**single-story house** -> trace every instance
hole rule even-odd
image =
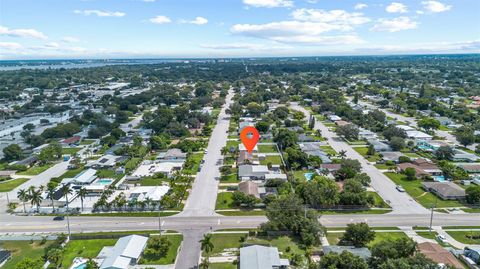
[[[401,130],[408,131],[413,131],[416,129],[412,127],[407,125],[396,125],[396,128],[403,129]]]
[[[283,173],[273,172],[271,171],[270,173],[265,175],[265,179],[266,181],[271,180],[277,179],[278,180],[286,181],[287,179],[287,175]]]
[[[378,152],[387,151],[391,151],[391,147],[387,144],[378,140],[374,139],[369,139],[371,140],[367,140],[369,144],[373,145],[374,149]]]
[[[445,200],[461,200],[465,199],[465,190],[459,186],[452,182],[423,182],[422,187],[426,190],[431,192],[435,194],[441,198]]]
[[[441,125],[447,126],[450,125],[454,123],[450,118],[446,117],[438,116],[440,117],[434,117],[435,119],[439,121]]]
[[[240,165],[238,168],[238,177],[242,180],[263,180],[265,179],[265,175],[269,174],[270,172],[267,166],[265,165]]]
[[[402,153],[397,151],[384,151],[386,152],[381,152],[382,159],[385,161],[391,161],[395,163],[398,163],[401,156],[406,156]]]
[[[62,146],[69,146],[76,145],[80,142],[81,138],[80,136],[72,136],[74,137],[67,138],[62,140],[61,143]]]
[[[327,164],[321,164],[320,166],[320,170],[324,170],[330,172],[335,172],[341,169],[341,164],[334,163],[331,163]]]
[[[142,163],[132,174],[133,177],[144,177],[151,176],[157,173],[162,173],[168,177],[172,176],[175,171],[181,170],[185,161],[181,161],[177,160],[160,162],[154,162],[146,160],[142,162]]]
[[[110,169],[116,166],[117,163],[120,162],[126,158],[120,156],[110,155],[107,154],[92,162],[87,164],[86,167],[89,167],[97,169]]]
[[[299,132],[304,132],[304,129],[302,127],[298,126],[293,126],[291,127],[287,127],[286,129],[290,131]]]
[[[243,181],[238,184],[239,191],[244,193],[248,195],[252,195],[258,198],[260,198],[260,196],[258,188],[258,184],[252,181]]]
[[[345,126],[350,124],[349,122],[341,120],[337,121],[335,121],[335,124],[338,126]]]
[[[475,163],[471,164],[458,164],[457,166],[465,170],[467,173],[474,174],[480,173],[480,163]]]
[[[131,235],[129,236],[121,237],[116,243],[113,247],[105,247],[102,249],[97,257],[97,259],[101,260],[100,269],[126,269],[133,265],[137,264],[137,263],[147,244],[148,238],[143,236],[135,235]]]
[[[277,247],[270,247],[258,245],[251,245],[253,246],[244,247],[240,248],[240,269],[286,269],[290,266],[288,259],[281,259]]]
[[[171,148],[173,149],[170,149],[165,152],[160,152],[157,156],[157,160],[169,160],[167,161],[174,160],[178,160],[176,159],[185,160],[187,157],[187,153],[183,153],[180,149],[176,148]]]
[[[248,153],[248,151],[240,151],[237,159],[237,163],[240,164],[259,164],[259,156],[256,155],[252,153]]]
[[[416,147],[422,150],[433,152],[437,150],[439,148],[443,146],[450,146],[449,144],[443,141],[437,140],[426,140],[418,139],[420,140],[416,140]]]
[[[255,124],[255,122],[253,121],[243,121],[239,123],[239,127],[238,132],[240,134],[244,128],[250,126],[254,126]]]
[[[342,118],[336,115],[332,114],[333,115],[328,115],[327,117],[330,121],[334,121],[333,122],[342,120]]]
[[[406,131],[407,137],[411,139],[417,140],[430,140],[434,137],[421,131],[416,130],[412,130],[410,131]]]
[[[11,165],[23,165],[27,167],[31,167],[32,166],[38,161],[38,157],[36,155],[32,155],[28,157],[21,160],[15,161],[8,164]]]
[[[453,161],[460,162],[474,162],[478,160],[480,158],[476,155],[471,153],[466,152],[462,150],[455,149],[454,152]]]
[[[333,252],[334,253],[340,254],[344,251],[350,252],[352,254],[360,257],[365,260],[371,257],[371,253],[368,248],[359,248],[352,246],[342,246],[333,245],[329,246],[323,246],[323,253],[326,255]]]
[[[97,171],[97,170],[89,168],[89,169],[83,171],[77,175],[73,178],[65,178],[62,180],[62,184],[68,184],[80,186],[89,185],[95,181],[97,177],[96,175]]]
[[[239,147],[239,152],[248,152],[244,144],[242,143],[240,143],[238,147]],[[258,153],[258,145],[255,145],[255,146],[252,151],[252,153]]]
[[[129,200],[144,201],[147,199],[149,199],[153,201],[160,201],[165,194],[167,194],[170,189],[170,187],[165,185],[160,185],[162,186],[142,186],[136,187],[132,190],[130,191]]]
[[[415,169],[416,171],[416,177],[431,176],[439,176],[443,174],[436,164],[429,162],[423,158],[419,158],[414,160],[410,163],[404,163],[398,164],[397,169],[401,172],[410,167]]]
[[[454,255],[444,248],[438,244],[429,242],[425,242],[417,245],[418,251],[424,255],[429,259],[440,265],[448,265],[458,269],[464,269],[463,265],[457,259]]]
[[[359,128],[359,132],[358,136],[361,138],[369,140],[371,139],[375,139],[377,138],[377,134],[376,133],[371,131],[364,128]]]
[[[298,141],[301,142],[312,142],[316,140],[313,137],[306,135],[302,133],[303,134],[299,134],[298,137]]]

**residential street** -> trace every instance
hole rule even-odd
[[[396,190],[395,185],[392,181],[373,165],[357,152],[347,143],[345,142],[318,120],[316,120],[314,128],[321,130],[322,136],[326,138],[329,144],[338,152],[343,150],[346,151],[346,158],[354,159],[359,161],[362,167],[363,171],[371,177],[371,185],[386,202],[391,206],[393,210],[390,214],[427,214],[429,211],[419,204],[406,193],[402,193]],[[291,108],[303,112],[308,119],[310,116],[310,112],[296,103],[291,103]]]

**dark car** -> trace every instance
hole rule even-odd
[[[62,221],[66,218],[63,216],[57,216],[52,219],[55,221]]]

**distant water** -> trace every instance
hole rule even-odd
[[[120,59],[118,60],[18,60],[0,61],[0,71],[8,71],[24,69],[58,69],[62,68],[66,69],[79,68],[86,68],[106,66],[113,65],[120,65],[143,64],[153,64],[179,62],[183,62],[187,60],[173,59]]]

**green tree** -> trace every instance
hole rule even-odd
[[[454,134],[458,142],[461,144],[465,147],[474,143],[475,143],[476,138],[474,134],[474,130],[475,129],[464,126],[462,126],[462,127],[455,130]]]
[[[423,118],[417,122],[417,125],[421,128],[422,128],[426,131],[435,130],[439,128],[440,126],[441,125],[439,121],[433,118]]]
[[[468,187],[465,192],[466,192],[466,201],[470,204],[479,204],[480,206],[480,186],[476,185],[472,185]]]
[[[19,145],[15,144],[10,144],[12,145],[9,145],[3,149],[4,157],[5,160],[8,161],[13,161],[21,159],[23,157],[23,153],[21,148]]]
[[[208,258],[209,253],[213,251],[214,247],[213,243],[212,242],[212,235],[210,234],[205,234],[201,240],[199,241],[201,245],[201,250],[206,252]]]
[[[312,207],[317,209],[324,208],[332,207],[337,205],[339,201],[339,189],[337,184],[332,180],[328,178],[321,176],[316,175],[312,180],[305,182],[297,187],[297,193],[303,198],[306,203]]]
[[[415,168],[411,167],[409,167],[404,170],[404,173],[406,177],[406,179],[411,181],[416,179],[416,172]]]
[[[43,264],[44,264],[40,259],[36,260],[33,260],[29,258],[25,258],[25,259],[15,265],[15,269],[43,269]]]
[[[389,142],[390,145],[393,150],[398,151],[405,147],[405,139],[400,137],[391,137],[390,141]]]
[[[352,124],[347,124],[349,125],[338,126],[336,129],[336,133],[340,136],[346,139],[351,141],[356,140],[358,140],[359,128]]]
[[[56,193],[57,184],[54,182],[52,181],[47,184],[47,198],[50,199],[53,210],[55,213],[54,197]]]
[[[286,148],[295,146],[298,140],[298,137],[296,132],[285,129],[279,129],[277,133],[275,134],[274,139],[274,140],[279,146],[282,150],[285,150]]]
[[[435,157],[439,160],[452,160],[454,155],[454,151],[453,151],[452,147],[448,146],[440,146],[435,152]]]
[[[340,239],[340,243],[344,245],[352,245],[356,247],[363,247],[367,245],[371,241],[375,238],[375,232],[371,230],[371,229],[367,223],[356,223],[354,224],[348,224],[346,230],[344,234]]]
[[[332,252],[322,257],[320,261],[319,265],[321,269],[368,269],[368,263],[360,257],[352,254],[351,252],[344,251],[340,254]]]
[[[247,110],[249,114],[255,117],[261,116],[264,110],[262,106],[259,104],[255,102],[251,102],[247,104]]]
[[[378,268],[390,259],[396,259],[410,257],[415,253],[416,249],[416,242],[409,238],[404,237],[394,240],[384,240],[375,244],[371,249],[371,257],[369,260],[369,264],[374,268]]]
[[[88,193],[86,189],[82,187],[78,192],[78,197],[80,198],[81,202],[81,209],[83,212],[84,206],[84,200]]]
[[[376,151],[375,153],[375,149],[373,145],[374,144],[369,144],[367,151],[367,155],[371,156],[375,155]]]
[[[20,189],[17,193],[17,198],[22,202],[24,210],[23,210],[25,214],[26,212],[26,210],[25,203],[29,201],[30,200],[30,196],[28,191],[24,189]]]
[[[43,199],[41,194],[42,194],[41,190],[35,190],[33,191],[32,191],[29,198],[30,198],[31,205],[34,206],[34,204],[37,208],[37,212],[39,212],[39,207]]]
[[[50,249],[49,249],[46,256],[48,261],[56,268],[60,268],[62,264],[63,256],[64,253],[62,249],[58,248],[52,248]]]

